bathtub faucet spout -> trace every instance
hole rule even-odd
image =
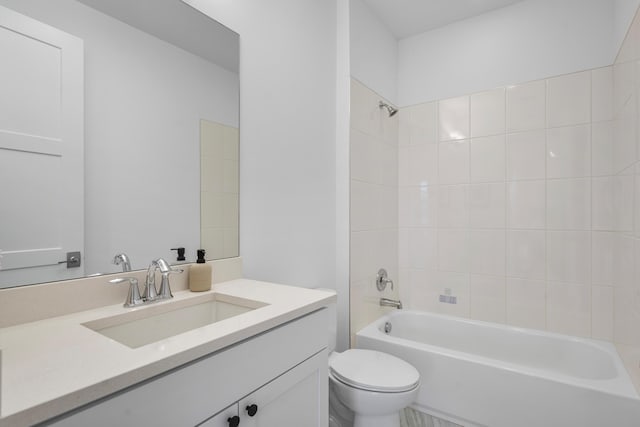
[[[402,309],[403,308],[402,304],[400,300],[394,300],[386,298],[380,298],[380,303],[379,301],[380,306],[385,306],[394,307],[398,309]]]

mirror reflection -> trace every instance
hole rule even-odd
[[[206,248],[208,259],[238,256],[239,35],[178,0],[0,0],[0,51],[5,59],[0,71],[0,141],[0,288],[121,271],[123,266],[113,263],[115,255],[125,253],[133,269],[145,269],[151,260],[160,257],[177,264],[177,248],[185,248],[185,262],[194,262],[197,248]]]

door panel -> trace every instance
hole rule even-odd
[[[59,264],[70,251],[83,251],[84,230],[83,137],[83,40],[0,6],[0,53],[3,65],[0,69],[0,201],[0,251],[1,255],[0,287],[50,280],[51,276],[59,280],[84,275],[83,267],[67,269],[66,263]]]

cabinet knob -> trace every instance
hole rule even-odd
[[[249,416],[253,417],[257,412],[258,410],[258,406],[255,404],[251,404],[253,405],[248,405],[246,408],[246,410]]]
[[[230,427],[238,427],[240,423],[240,419],[238,415],[231,417],[227,419],[229,426]]]

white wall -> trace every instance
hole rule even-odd
[[[1,0],[2,4],[83,39],[85,48],[85,273],[117,271],[110,261],[117,252],[124,251],[131,257],[134,268],[145,268],[151,260],[160,256],[172,259],[171,247],[186,246],[189,259],[195,259],[195,251],[200,244],[200,211],[199,118],[238,127],[238,76],[224,69],[71,0]]]
[[[335,154],[336,122],[336,3],[323,0],[281,0],[265,2],[261,0],[239,0],[228,2],[196,0],[189,2],[241,35],[240,79],[241,83],[240,249],[247,277],[306,287],[335,287],[336,202],[335,198],[336,166]]]
[[[350,0],[350,41],[351,75],[358,80],[393,103],[397,103],[397,79],[398,43],[392,34],[361,0]]]
[[[619,45],[614,47],[613,22],[614,9],[610,1],[596,0],[529,0],[400,41],[398,58],[398,104],[405,106],[553,76],[612,64]]]

